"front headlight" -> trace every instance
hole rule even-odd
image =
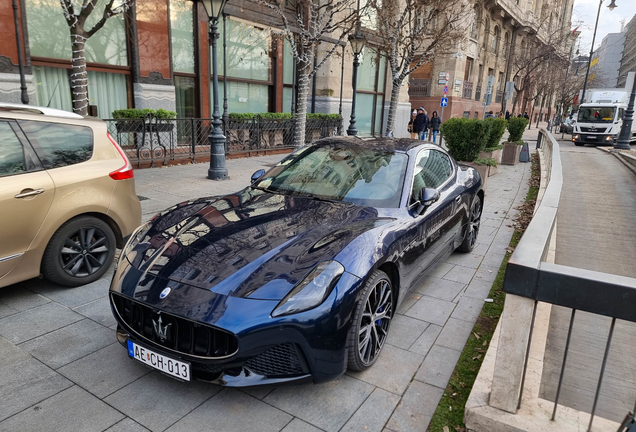
[[[321,304],[330,294],[344,272],[344,267],[339,263],[335,261],[326,261],[318,264],[301,280],[297,283],[287,296],[285,296],[277,306],[272,313],[272,317],[277,317],[305,311],[313,308]]]
[[[142,241],[152,226],[152,219],[139,226],[133,233],[132,233],[128,241],[124,247],[120,256],[120,259],[129,254],[134,247],[140,242]]]

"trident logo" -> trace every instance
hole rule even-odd
[[[160,314],[159,317],[157,321],[153,320],[153,324],[154,330],[156,335],[163,344],[169,337],[169,331],[172,324],[170,323],[164,326],[162,326],[162,318]]]

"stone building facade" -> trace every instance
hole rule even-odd
[[[626,87],[626,81],[628,73],[636,71],[636,14],[626,26],[623,33],[625,34],[624,50],[621,59],[617,82],[617,87],[622,88]]]
[[[512,80],[515,73],[514,56],[520,50],[532,50],[535,45],[545,43],[551,38],[559,37],[563,39],[570,31],[573,4],[573,0],[478,0],[469,2],[474,8],[467,24],[465,41],[458,45],[455,53],[436,57],[430,64],[415,71],[411,76],[409,89],[411,105],[415,107],[424,106],[429,112],[440,109],[440,101],[444,94],[444,87],[448,86],[448,106],[444,111],[443,120],[454,117],[482,118],[484,110],[496,113],[512,109],[514,97],[518,97],[515,113],[532,112],[532,103],[525,102],[524,95],[512,95],[510,100],[506,102],[504,97],[505,83]],[[483,105],[489,76],[493,76],[492,102],[487,106]],[[554,100],[544,105],[543,112],[539,113],[540,106],[534,107],[535,118],[546,116],[549,110],[554,111]],[[566,59],[572,39],[561,46],[561,55]]]

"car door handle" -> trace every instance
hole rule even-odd
[[[458,204],[460,204],[462,200],[462,197],[461,196],[457,196],[455,199],[455,202]]]
[[[15,198],[25,198],[38,195],[43,193],[46,191],[42,188],[38,189],[34,189],[36,190],[30,189],[23,189],[19,194],[15,195]]]

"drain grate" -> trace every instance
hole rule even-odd
[[[137,196],[139,200],[140,201],[147,200],[150,198],[138,195]]]

